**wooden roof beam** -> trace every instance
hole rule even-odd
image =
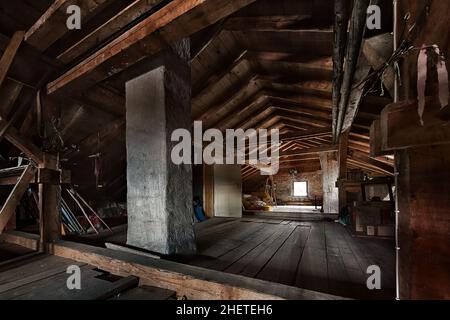
[[[370,157],[369,155],[359,151],[355,150],[351,150],[350,152],[349,150],[349,158],[355,161],[363,162],[368,165],[376,168],[380,171],[384,173],[389,175],[393,175],[394,173],[394,169],[392,165],[389,165],[385,163]]]
[[[234,123],[236,123],[239,117],[251,116],[262,109],[267,108],[269,104],[279,108],[317,116],[328,117],[331,101],[326,99],[322,99],[308,96],[302,96],[298,94],[288,94],[274,91],[268,91],[260,87],[263,85],[258,85],[258,81],[252,78],[252,85],[256,86],[260,89],[253,95],[248,97],[244,103],[226,113],[225,117],[216,121],[214,125],[220,127],[221,129],[229,127]],[[212,114],[218,117],[217,110],[221,109],[228,105],[232,99],[230,99],[227,103],[217,106],[213,110],[209,110],[204,114]],[[248,93],[248,84],[239,91],[241,92],[234,95],[237,97],[242,93]],[[280,98],[294,95],[295,99]]]
[[[56,0],[25,34],[25,41],[36,48],[40,51],[44,51],[46,49],[62,36],[69,31],[66,25],[67,18],[69,17],[67,13],[67,8],[72,5],[76,5],[80,7],[81,19],[82,21],[92,15],[100,9],[109,1],[105,0],[87,1],[73,0]]]
[[[273,107],[269,107],[262,112],[258,114],[253,117],[249,117],[247,121],[243,121],[238,127],[243,129],[254,128],[256,129],[261,128],[265,128],[268,123],[273,124],[279,122],[290,125],[298,130],[308,131],[309,130],[313,130],[317,128],[323,128],[327,127],[327,121],[317,121],[313,119],[303,119],[295,115],[289,114],[285,112],[277,110]],[[258,122],[260,119],[264,119],[262,121]]]
[[[197,58],[211,43],[214,39],[223,29],[224,24],[227,18],[225,18],[195,34],[191,36],[191,55],[190,59],[191,61]]]
[[[97,47],[97,46],[144,14],[158,7],[162,3],[165,1],[161,0],[134,0],[134,1],[103,23],[103,24],[92,30],[82,38],[73,44],[58,55],[57,59],[65,64],[68,64],[73,61],[78,57],[87,52],[91,49]]]
[[[362,161],[353,159],[354,158],[347,158],[348,165],[354,168],[367,171],[368,172],[375,173],[381,175],[385,175],[387,174],[376,167],[369,165],[366,163]]]
[[[220,103],[208,106],[205,108],[201,115],[195,116],[193,117],[199,121],[203,121],[205,126],[207,127],[212,124],[213,120],[224,116],[228,113],[227,110],[235,110],[244,103],[250,103],[252,98],[255,94],[261,90],[258,83],[255,81],[255,77],[252,77],[231,94],[224,94],[225,100]],[[192,104],[196,103],[194,100]]]
[[[315,54],[319,56],[332,56],[333,31],[330,29],[305,29],[300,29],[265,30],[252,30],[234,31],[239,37],[242,47],[250,51],[279,51],[281,49],[287,52],[302,54],[307,49],[314,50]]]
[[[281,75],[275,75],[271,76],[265,75],[258,75],[257,80],[260,81],[265,88],[278,91],[284,91],[293,92],[315,96],[326,98],[330,98],[332,90],[332,82],[325,80],[305,80],[299,81],[297,77],[284,77]]]
[[[226,65],[218,72],[212,75],[205,81],[203,81],[198,85],[194,83],[193,86],[194,97],[198,97],[203,92],[210,92],[213,88],[220,80],[233,75],[239,74],[239,70],[242,66],[243,63],[251,64],[253,62],[265,61],[269,66],[280,62],[285,62],[296,66],[296,69],[303,70],[311,75],[316,71],[322,74],[331,72],[331,60],[327,58],[314,59],[310,61],[292,61],[292,59],[284,61],[282,57],[291,56],[291,54],[272,52],[249,52],[244,49],[230,65]],[[331,82],[328,80],[308,80],[298,83],[298,77],[293,77],[285,76],[286,79],[295,79],[296,83],[290,83],[293,84],[297,84],[299,90],[318,90],[323,91],[322,89],[329,91],[331,94]],[[258,69],[253,70],[259,81],[263,82],[268,88],[273,81],[271,72],[264,75],[260,72],[263,68],[259,67]],[[278,73],[278,77],[282,78],[283,74]]]
[[[245,130],[249,128],[253,128],[257,130],[260,129],[267,129],[271,128],[278,127],[280,126],[281,120],[278,116],[271,114],[271,112],[267,112],[270,114],[268,116],[266,112],[264,112],[264,114],[260,117],[258,117],[256,124],[250,126],[247,122],[242,128]],[[269,110],[267,111],[271,111],[273,110]]]
[[[304,133],[305,132],[292,133],[284,135],[283,135],[279,138],[283,141],[296,141],[307,140],[312,138],[321,137],[328,137],[331,135],[331,131],[327,128],[328,129],[320,129],[312,130],[308,132]]]
[[[338,147],[335,145],[323,145],[323,146],[307,148],[307,149],[296,150],[294,151],[289,151],[285,153],[281,153],[280,156],[281,158],[287,157],[300,156],[305,155],[316,154],[324,152],[333,152],[338,150]]]
[[[261,116],[263,113],[267,115],[267,109],[272,105],[287,105],[291,104],[295,105],[299,107],[299,109],[304,106],[308,106],[308,110],[316,109],[331,110],[331,101],[324,99],[319,99],[312,97],[302,96],[298,94],[282,94],[283,98],[279,97],[276,92],[268,92],[264,91],[266,96],[268,94],[269,101],[266,105],[262,104],[256,105],[252,104],[247,107],[242,107],[242,110],[238,112],[246,116],[245,120],[257,116]],[[242,121],[235,127],[239,128],[246,121]],[[231,112],[229,117],[234,116]]]
[[[120,134],[125,132],[125,118],[119,118],[104,126],[104,128],[99,128],[99,131],[95,132],[83,140],[78,144],[78,148],[79,152],[75,152],[72,150],[64,154],[64,157],[70,159],[71,161],[75,161],[75,159],[82,159],[88,156],[92,153],[95,153],[95,148],[98,148],[108,143],[115,137]]]
[[[262,16],[249,17],[237,16],[231,17],[224,26],[224,29],[234,31],[246,30],[257,31],[261,31],[277,29],[285,29],[294,27],[300,23],[306,20],[311,18],[311,14],[300,14],[298,15],[290,15],[288,16],[284,15]]]
[[[243,107],[239,107],[228,115],[224,117],[214,124],[214,128],[215,127],[222,131],[229,128],[232,128],[233,124],[240,123],[256,110],[260,110],[268,106],[269,100],[268,96],[262,91],[261,91],[251,98],[252,102],[249,104],[247,104]],[[235,127],[239,129],[239,126]]]
[[[4,135],[7,140],[31,159],[37,163],[41,163],[43,160],[43,154],[41,150],[35,145],[30,141],[18,132],[18,130],[13,127],[9,127],[6,131]],[[0,119],[0,127],[3,127],[9,124],[4,120]]]
[[[320,171],[321,169],[320,162],[318,159],[317,161],[303,162],[288,162],[280,165],[279,170],[284,170],[288,169],[295,168],[301,171],[302,172],[309,172]]]
[[[155,54],[168,44],[189,36],[235,12],[256,0],[236,0],[232,2],[225,0],[174,0],[161,9],[154,13],[71,69],[54,81],[48,84],[47,89],[49,95],[63,89],[72,91],[84,89],[121,71],[145,57]],[[203,19],[197,19],[200,15]]]
[[[300,115],[302,116],[315,118],[326,119],[331,121],[331,113],[328,111],[323,111],[312,108],[305,105],[299,106],[301,105],[295,105],[283,103],[284,104],[272,103],[271,102],[271,106],[278,110],[287,112]]]
[[[312,122],[320,125],[323,123],[328,123],[331,119],[331,113],[324,111],[316,110],[312,108],[301,106],[296,106],[285,104],[272,103],[266,96],[263,95],[258,98],[259,100],[248,105],[242,108],[240,107],[233,111],[223,120],[218,122],[220,129],[230,128],[230,124],[235,123],[237,119],[244,121],[257,115],[263,110],[267,113],[269,109],[276,111],[280,114],[282,113],[288,115],[290,114],[294,117],[298,117],[302,116],[306,119],[311,119]],[[229,126],[225,126],[226,123]]]

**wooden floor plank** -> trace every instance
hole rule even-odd
[[[228,230],[232,230],[233,226],[240,223],[239,219],[234,219],[228,220],[230,219],[213,218],[215,219],[210,219],[212,225],[206,224],[203,222],[195,225],[195,232],[198,238],[206,237],[212,235],[217,235],[224,234]],[[210,222],[208,220],[204,222]]]
[[[324,226],[326,241],[327,247],[340,248],[347,248],[348,244],[343,235],[341,231],[343,227],[343,226],[337,223],[325,223]]]
[[[378,298],[391,298],[390,291],[383,290],[395,286],[395,258],[390,241],[371,238],[352,237],[345,227],[337,223],[326,221],[294,221],[290,220],[258,217],[247,217],[243,219],[227,222],[219,229],[220,223],[215,223],[218,232],[199,238],[199,248],[201,248],[201,256],[194,257],[191,264],[208,268],[284,284],[291,285],[307,289],[355,298],[373,299]],[[382,289],[379,293],[367,290],[366,281],[368,276],[365,271],[370,264],[379,264],[382,269]],[[283,231],[287,227],[292,228],[292,233],[288,234]]]
[[[294,221],[290,221],[290,223],[289,224],[293,226],[311,227],[312,224],[309,222],[304,222]]]
[[[342,234],[347,243],[347,247],[353,252],[352,259],[356,260],[356,263],[344,259],[352,284],[354,284],[354,297],[366,299],[393,299],[395,292],[395,258],[394,245],[393,241],[380,239],[353,237],[344,227],[340,227]],[[381,279],[382,283],[382,290],[377,290],[377,292],[367,290],[366,282],[369,275],[366,272],[369,265],[380,265],[382,275]],[[355,268],[355,264],[359,265],[359,271]]]
[[[245,218],[241,219],[241,221],[246,222],[262,223],[275,224],[279,224],[283,222],[283,220],[270,218],[265,218],[267,219],[262,218],[258,218],[248,217],[249,218]]]
[[[227,224],[224,228],[212,235],[204,235],[197,238],[197,245],[199,256],[190,261],[191,264],[204,267],[213,263],[213,259],[217,258],[238,247],[243,244],[243,239],[250,236],[261,229],[263,226],[256,224],[243,223],[238,221],[231,224]]]
[[[374,265],[379,266],[382,274],[381,280],[382,288],[394,289],[393,285],[395,282],[395,250],[393,241],[391,247],[386,246],[387,242],[379,239],[373,239],[376,241],[371,241],[368,239],[361,239],[361,241],[356,244],[364,254],[366,260],[368,265]]]
[[[256,277],[258,274],[272,258],[294,231],[295,227],[287,225],[279,225],[282,230],[282,234],[272,241],[265,240],[260,246],[262,249],[258,250],[260,247],[253,249],[259,251],[253,259],[252,263],[247,265],[240,273],[241,275],[249,277]]]
[[[211,262],[201,266],[216,270],[225,270],[231,265],[256,247],[263,241],[270,237],[274,232],[273,227],[269,225],[262,225],[263,229],[259,229],[258,232],[253,233],[250,237],[247,238],[243,245],[231,251]]]
[[[311,223],[311,230],[309,238],[308,238],[306,246],[313,248],[325,249],[326,247],[325,233],[324,226],[325,225],[322,221],[317,223]]]
[[[256,233],[266,227],[265,226],[264,224],[250,223],[241,223],[240,228],[236,228],[236,230],[233,230],[233,232],[229,234],[228,238],[234,240],[243,241],[255,233]]]
[[[305,247],[298,269],[297,276],[295,282],[295,286],[298,287],[312,290],[322,292],[328,292],[328,279],[327,260],[326,249],[319,247],[314,247],[307,244]]]
[[[263,227],[263,225],[259,224],[249,223],[239,221],[229,224],[211,234],[204,234],[200,236],[197,236],[198,245],[202,246],[206,243],[208,245],[224,239],[241,241],[250,235],[254,232]]]
[[[3,242],[0,239],[0,263],[15,258],[31,253],[33,250],[14,244]]]
[[[346,232],[342,234],[347,243],[347,247],[353,252],[354,256],[360,267],[360,268],[364,274],[365,273],[367,269],[367,267],[371,265],[370,261],[367,259],[365,249],[357,243],[363,239],[353,237],[347,232]]]
[[[205,241],[198,244],[198,251],[200,255],[216,258],[242,245],[244,243],[241,241],[230,239],[222,239],[215,242],[216,243],[211,243],[211,241]]]
[[[295,286],[303,288],[309,288],[316,291],[327,292],[328,290],[328,272],[325,236],[324,227],[324,223],[319,222],[317,223],[311,223],[311,230],[308,237],[298,269],[298,271],[295,282]]]
[[[19,256],[2,262],[0,262],[0,273],[10,269],[16,268],[22,265],[29,263],[35,259],[40,259],[43,254],[39,252],[32,252],[24,255]]]
[[[298,267],[307,240],[310,232],[310,227],[296,227],[296,228],[289,238],[278,251],[264,268],[258,275],[257,278],[264,280],[271,281],[288,285],[294,285]]]
[[[175,297],[176,293],[173,291],[165,289],[149,286],[144,286],[139,287],[128,290],[119,294],[111,299],[114,300],[168,300]]]
[[[73,264],[78,265],[83,265],[70,260],[58,257],[48,255],[44,255],[37,259],[33,259],[31,262],[15,268],[0,273],[0,292],[2,292],[42,279],[47,278],[59,273],[65,273],[69,265]]]
[[[329,292],[341,292],[343,295],[348,297],[351,293],[349,290],[349,285],[350,281],[342,257],[338,248],[328,247],[328,245],[326,250],[327,256],[328,284],[328,288]]]
[[[67,284],[68,274],[64,272],[29,283],[4,292],[0,293],[0,300],[89,300],[106,299],[119,293],[120,292],[138,285],[138,279],[134,277],[123,278],[114,282],[109,281],[97,278],[101,273],[92,269],[94,267],[85,265],[81,267],[81,290],[72,290],[68,289]]]
[[[250,251],[240,258],[227,268],[222,270],[230,273],[239,274],[250,264],[256,263],[255,259],[257,259],[260,254],[265,251],[268,245],[274,242],[274,241],[285,233],[286,229],[279,225],[277,226],[267,227],[272,233],[270,236],[262,241]]]

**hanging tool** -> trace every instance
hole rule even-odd
[[[75,196],[68,190],[70,189],[66,189],[67,193],[69,193],[69,194],[75,202],[79,207],[85,217],[90,225],[97,234],[99,234],[99,232],[95,227],[89,217],[81,204]]]
[[[102,170],[102,154],[100,151],[100,133],[98,133],[97,136],[97,148],[98,152],[95,154],[88,156],[88,158],[93,158],[94,160],[94,175],[96,179],[96,188],[98,189],[103,188],[103,183],[101,182]]]
[[[76,217],[73,213],[68,205],[63,198],[62,196],[61,199],[61,204],[62,204],[61,208],[67,213],[69,220],[70,220],[74,223],[75,227],[79,233],[84,233],[86,232],[82,225],[81,225]]]
[[[106,224],[106,223],[96,212],[86,201],[84,198],[83,199],[79,193],[78,193],[73,189],[71,189],[71,192],[89,209],[98,219],[108,230],[112,232],[111,228]]]

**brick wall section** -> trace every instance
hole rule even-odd
[[[309,172],[302,173],[300,172],[294,177],[286,171],[282,172],[273,177],[277,187],[277,198],[279,202],[301,201],[306,200],[313,200],[316,195],[318,199],[321,199],[323,194],[322,181],[322,175],[321,171]],[[299,182],[302,181],[308,181],[308,197],[293,197],[293,182]]]

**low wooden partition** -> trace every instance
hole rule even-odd
[[[304,300],[334,300],[343,298],[335,296],[284,285],[211,270],[160,259],[154,259],[129,253],[100,248],[72,242],[61,241],[54,244],[52,253],[57,256],[63,257],[92,265],[116,275],[125,277],[131,275],[139,277],[141,284],[148,285],[175,291],[178,296],[185,297],[189,299],[228,300],[268,300],[281,299]]]
[[[335,300],[344,298],[322,293],[246,277],[197,267],[160,259],[155,259],[131,253],[124,252],[61,240],[48,246],[49,252],[54,255],[90,265],[119,276],[125,277],[134,276],[140,278],[140,285],[147,285],[175,291],[179,297],[185,297],[189,299],[208,300],[278,300],[286,299],[297,300]],[[0,240],[24,246],[31,249],[36,250],[40,239],[34,235],[13,231],[1,235]]]
[[[12,244],[18,245],[27,248],[31,250],[38,251],[39,249],[39,236],[37,235],[32,234],[19,231],[10,231],[0,234],[0,241],[3,241]]]

